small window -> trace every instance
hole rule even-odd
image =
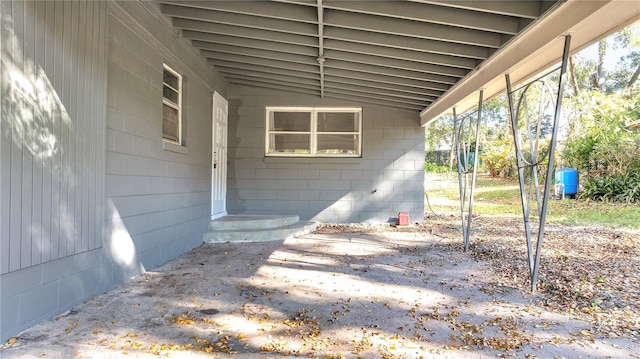
[[[162,126],[163,136],[163,140],[180,145],[181,145],[182,133],[182,76],[165,64],[163,67],[163,121]]]
[[[272,107],[267,109],[266,142],[265,152],[267,156],[333,157],[361,157],[361,108],[294,108]]]

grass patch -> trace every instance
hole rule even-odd
[[[632,205],[575,200],[552,201],[549,211],[549,222],[573,225],[591,226],[596,225],[614,228],[619,228],[640,229],[640,205]]]
[[[598,226],[612,228],[640,229],[640,204],[621,204],[570,199],[550,201],[546,219],[550,223],[587,226]],[[492,178],[488,176],[477,176],[473,212],[478,215],[494,217],[522,217],[522,208],[518,181]],[[451,214],[460,213],[459,190],[458,181],[450,176],[441,180],[426,183],[426,188],[431,206],[436,213]],[[433,178],[431,173],[429,178]]]

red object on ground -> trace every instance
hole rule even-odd
[[[398,226],[408,226],[409,224],[409,216],[407,212],[401,212],[399,213],[398,214]]]

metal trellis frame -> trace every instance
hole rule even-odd
[[[467,115],[458,120],[455,107],[453,110],[455,139],[460,197],[460,204],[464,249],[466,252],[469,248],[469,240],[473,217],[473,205],[478,163],[479,139],[479,128],[482,116],[483,90],[480,90],[477,114],[477,118],[475,121],[475,131],[474,129],[473,112]],[[469,163],[469,156],[471,152],[472,137],[475,133],[473,155],[473,163]],[[469,184],[469,175],[471,175],[471,181]]]
[[[546,216],[550,194],[550,188],[553,182],[553,173],[561,107],[569,55],[571,36],[567,35],[565,39],[560,75],[553,118],[553,126],[548,150],[539,156],[541,129],[541,124],[545,117],[544,113],[545,103],[544,92],[551,93],[553,92],[542,78],[538,78],[512,92],[509,74],[505,74],[512,130],[514,140],[525,231],[527,246],[529,270],[532,291],[536,291],[536,287],[540,266],[540,261]],[[540,93],[536,121],[532,122],[528,111],[527,94],[536,84],[540,85]],[[534,194],[537,206],[537,212],[539,219],[537,239],[534,252],[532,237],[530,217]],[[523,152],[519,127],[519,121],[523,116],[526,122],[526,138],[528,138],[530,157],[526,158]],[[545,156],[547,160],[546,176],[543,192],[541,194],[538,185],[538,175],[539,165],[544,165]],[[528,190],[525,183],[525,178],[528,174],[530,181]],[[521,91],[516,105],[514,95],[517,91]],[[526,174],[524,169],[529,169],[530,173]],[[532,124],[535,128],[535,134],[532,130]]]

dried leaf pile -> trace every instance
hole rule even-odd
[[[537,286],[539,299],[537,304],[557,312],[571,314],[592,324],[591,333],[612,337],[640,338],[640,234],[632,231],[593,227],[582,227],[547,224],[542,249],[540,274]],[[523,292],[530,292],[531,283],[528,271],[526,242],[522,220],[499,218],[482,218],[474,220],[469,254],[478,259],[490,263],[494,288],[506,287],[518,289]],[[443,242],[443,246],[455,251],[462,251],[462,241],[459,217],[429,217],[424,224],[407,227],[381,226],[350,224],[333,224],[324,226],[319,230],[326,233],[352,232],[373,233],[384,231],[425,232],[454,242]]]
[[[542,250],[540,275],[537,288],[541,297],[538,304],[556,311],[570,314],[592,323],[594,332],[611,337],[640,337],[640,235],[632,232],[609,229],[550,225],[545,232]],[[493,220],[484,219],[482,223],[482,229],[472,236],[476,245],[470,253],[480,259],[490,261],[497,285],[516,287],[524,291],[530,288],[524,232],[517,221]]]
[[[476,219],[469,253],[463,253],[459,223],[452,217],[445,220],[428,219],[425,224],[402,228],[385,225],[324,225],[308,236],[276,242],[246,243],[220,243],[201,246],[151,272],[135,277],[129,285],[89,300],[52,321],[27,330],[0,347],[2,358],[64,357],[87,358],[233,358],[252,359],[296,357],[330,359],[397,358],[500,358],[637,357],[639,299],[637,234],[628,232],[549,225],[545,239],[539,291],[531,294],[523,235],[516,220]]]

